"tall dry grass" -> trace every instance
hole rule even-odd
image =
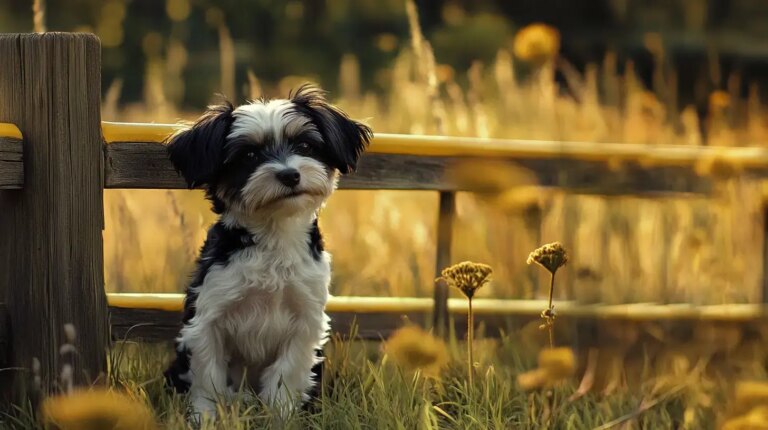
[[[761,261],[760,189],[756,183],[742,178],[719,183],[716,196],[655,198],[582,196],[510,186],[509,199],[490,202],[467,193],[458,193],[453,258],[487,262],[495,268],[495,281],[480,295],[507,298],[541,298],[547,295],[546,280],[539,280],[525,263],[527,251],[542,243],[560,240],[571,250],[571,263],[563,273],[561,297],[593,302],[665,302],[721,303],[757,300]],[[520,68],[510,49],[501,49],[492,64],[475,63],[464,72],[435,61],[429,44],[415,24],[417,16],[411,11],[412,46],[401,51],[386,74],[390,91],[383,96],[362,89],[355,57],[345,56],[340,65],[341,93],[331,95],[351,116],[368,119],[376,132],[452,135],[526,139],[726,146],[761,145],[767,140],[766,117],[755,87],[746,100],[738,98],[736,78],[711,97],[712,113],[702,126],[691,106],[679,106],[676,97],[677,74],[661,66],[655,71],[652,88],[643,88],[629,63],[620,74],[615,54],[607,54],[604,61],[578,72],[556,53],[542,63],[528,62]],[[437,196],[432,192],[340,191],[331,198],[320,219],[334,262],[334,295],[429,296],[434,278]],[[206,228],[213,220],[199,191],[112,190],[105,193],[106,228],[105,235],[107,288],[111,291],[181,292]],[[150,44],[144,104],[118,106],[114,93],[104,108],[106,120],[165,122],[194,118],[199,112],[181,112],[174,107],[181,72],[178,65],[190,48],[170,40],[165,59]],[[245,96],[286,91],[302,78],[294,76],[268,87],[249,71]],[[222,89],[233,90],[229,31],[221,31]],[[568,91],[562,91],[553,78],[557,70],[566,77]],[[651,38],[648,48],[661,58],[661,46]]]

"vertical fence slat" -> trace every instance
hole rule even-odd
[[[74,378],[76,383],[94,381],[104,371],[108,336],[107,309],[103,275],[103,146],[100,127],[100,43],[95,36],[85,34],[48,33],[0,35],[0,121],[17,124],[24,137],[25,184],[21,190],[0,191],[0,301],[6,302],[10,324],[10,366],[26,370],[0,372],[0,394],[17,400],[28,392],[32,359],[38,359],[43,392],[51,390],[62,366],[58,348],[66,341],[64,325],[71,322],[77,330]]]
[[[439,207],[437,239],[436,277],[440,276],[442,269],[451,264],[451,253],[452,231],[455,215],[455,193],[451,192],[440,192],[439,197]],[[448,303],[448,287],[442,279],[435,283],[434,298],[434,306],[433,325],[435,334],[441,337],[446,337],[448,333],[447,327],[449,322]]]

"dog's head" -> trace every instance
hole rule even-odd
[[[286,99],[253,102],[236,108],[230,103],[212,106],[190,127],[171,136],[168,143],[169,156],[176,169],[182,174],[191,188],[204,185],[217,213],[234,210],[244,214],[267,213],[282,213],[287,215],[317,209],[334,189],[339,173],[344,174],[354,171],[359,158],[373,135],[370,128],[349,118],[345,113],[328,103],[320,89],[311,85],[304,85]]]

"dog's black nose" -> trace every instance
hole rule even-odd
[[[281,171],[277,172],[276,176],[279,181],[283,184],[288,187],[294,187],[299,184],[300,180],[300,172],[296,169],[292,168],[288,168]]]

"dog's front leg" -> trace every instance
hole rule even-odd
[[[262,389],[259,396],[268,404],[277,408],[281,416],[285,417],[300,406],[303,401],[307,400],[307,393],[314,383],[312,379],[312,369],[317,360],[314,343],[302,336],[295,336],[286,340],[276,361],[265,370],[261,378]]]
[[[190,399],[193,410],[199,420],[205,413],[215,419],[216,413],[216,398],[226,393],[227,387],[227,361],[223,344],[223,334],[210,322],[194,321],[182,330],[182,338],[191,351],[190,368],[192,375],[192,382],[190,388]]]

